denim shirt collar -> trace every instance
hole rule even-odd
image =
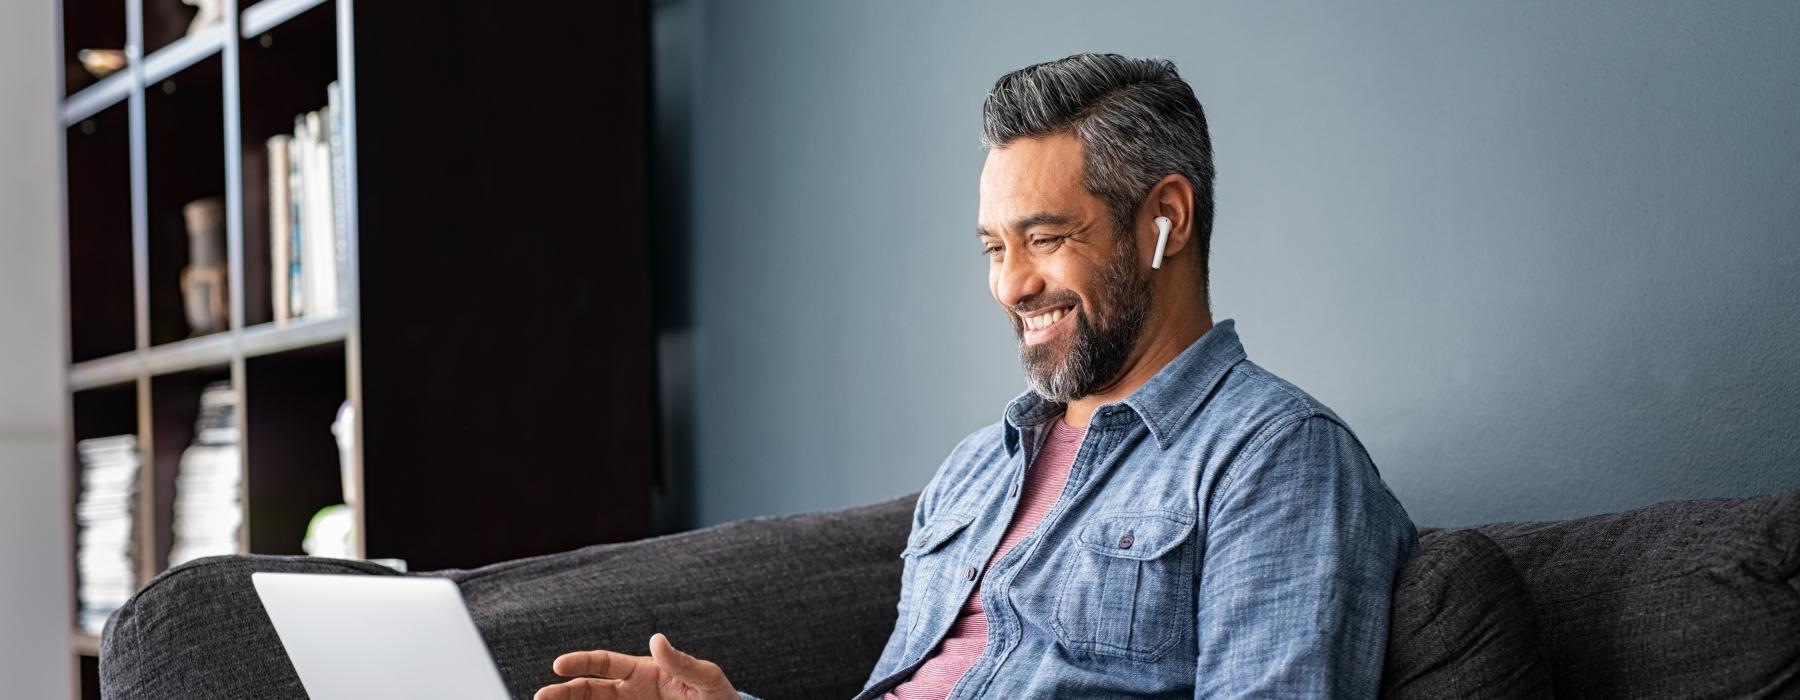
[[[1101,406],[1089,423],[1093,427],[1114,427],[1139,419],[1147,426],[1160,448],[1167,449],[1180,427],[1203,404],[1225,372],[1247,356],[1236,333],[1234,319],[1222,319],[1120,403]],[[1063,413],[1064,403],[1048,401],[1033,391],[1028,390],[1007,404],[1004,416],[1004,442],[1009,455],[1016,454],[1020,446],[1022,431],[1038,427]]]

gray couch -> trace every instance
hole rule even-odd
[[[1800,697],[1800,491],[1754,498],[1674,502],[1621,513],[1570,520],[1422,530],[1421,546],[1397,581],[1383,692],[1386,697]],[[642,654],[650,634],[661,631],[686,650],[721,664],[738,687],[766,698],[847,698],[858,693],[894,624],[903,549],[915,495],[836,512],[746,520],[691,532],[459,570],[414,574],[448,577],[459,585],[510,689],[519,698],[554,680],[549,660],[566,650],[604,648]],[[153,580],[110,620],[102,639],[100,676],[106,698],[279,698],[305,695],[248,581],[255,570],[399,575],[373,563],[278,556],[236,556],[205,559],[171,569]]]

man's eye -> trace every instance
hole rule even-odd
[[[1000,253],[1003,249],[999,246],[990,244],[983,247],[983,255],[989,257],[993,257]]]
[[[1058,236],[1047,236],[1043,237],[1035,238],[1032,241],[1033,245],[1042,248],[1048,248],[1053,247],[1062,241],[1062,237]]]

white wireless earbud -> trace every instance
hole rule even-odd
[[[1172,226],[1171,220],[1166,217],[1158,216],[1154,220],[1159,230],[1159,234],[1152,265],[1152,269],[1159,269],[1164,256],[1168,239]]]

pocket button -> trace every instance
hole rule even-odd
[[[1130,549],[1134,542],[1132,533],[1128,531],[1119,539],[1118,546],[1121,549]]]

